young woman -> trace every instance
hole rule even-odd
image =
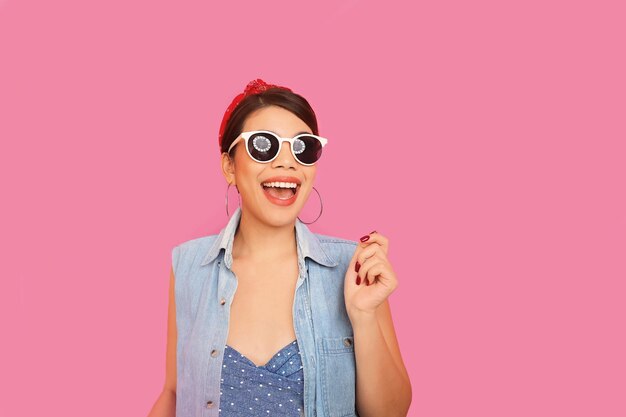
[[[250,82],[228,107],[221,125],[219,139],[222,171],[228,185],[237,187],[240,204],[220,233],[190,240],[173,247],[165,386],[149,417],[232,417],[236,416],[377,417],[406,416],[411,400],[411,384],[398,346],[387,298],[399,283],[387,257],[389,240],[375,230],[356,241],[314,233],[297,217],[314,188],[318,161],[328,140],[319,136],[316,116],[306,99],[287,88],[268,84],[258,79]]]

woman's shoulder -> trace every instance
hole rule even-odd
[[[329,256],[337,261],[341,264],[348,264],[352,258],[358,244],[358,242],[356,241],[332,235],[317,233],[314,234],[323,250]]]
[[[172,251],[172,261],[175,271],[177,266],[181,261],[188,262],[198,259],[198,256],[208,253],[209,250],[219,236],[219,234],[211,234],[190,239],[174,244]]]
[[[205,247],[210,246],[220,234],[213,234],[192,238],[188,240],[180,242],[174,245],[175,248],[179,248],[182,250],[186,250],[194,248]]]
[[[321,243],[327,246],[346,246],[354,248],[358,245],[358,242],[344,238],[336,236],[318,233],[313,233]]]

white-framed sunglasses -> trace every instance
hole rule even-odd
[[[292,154],[299,163],[307,166],[314,165],[320,158],[322,153],[322,149],[327,143],[327,139],[310,133],[302,133],[290,138],[279,137],[276,133],[264,130],[251,131],[243,132],[233,141],[228,149],[228,153],[239,140],[243,138],[248,155],[257,162],[262,163],[269,163],[277,157],[281,149],[284,142],[289,142]]]

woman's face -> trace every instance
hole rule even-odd
[[[236,185],[241,195],[242,210],[270,224],[277,226],[293,223],[304,205],[312,189],[317,169],[315,165],[311,166],[302,165],[294,158],[288,142],[284,142],[277,157],[269,163],[259,163],[250,158],[245,148],[245,142],[242,138],[235,146],[236,152],[233,165],[225,152],[222,156],[222,164],[225,177],[231,184]],[[276,106],[268,106],[251,113],[247,118],[241,131],[266,130],[274,132],[279,136],[291,138],[300,132],[313,133],[306,123],[286,109]],[[292,177],[281,181],[299,183],[292,204],[285,204],[292,199],[278,201],[290,195],[288,190],[275,189],[271,192],[261,185],[274,177]],[[277,196],[272,198],[273,192]]]

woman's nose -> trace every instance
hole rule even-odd
[[[282,166],[286,167],[297,166],[297,161],[295,160],[291,151],[290,145],[288,142],[284,142],[281,148],[277,157],[273,162],[273,166],[276,167]]]

